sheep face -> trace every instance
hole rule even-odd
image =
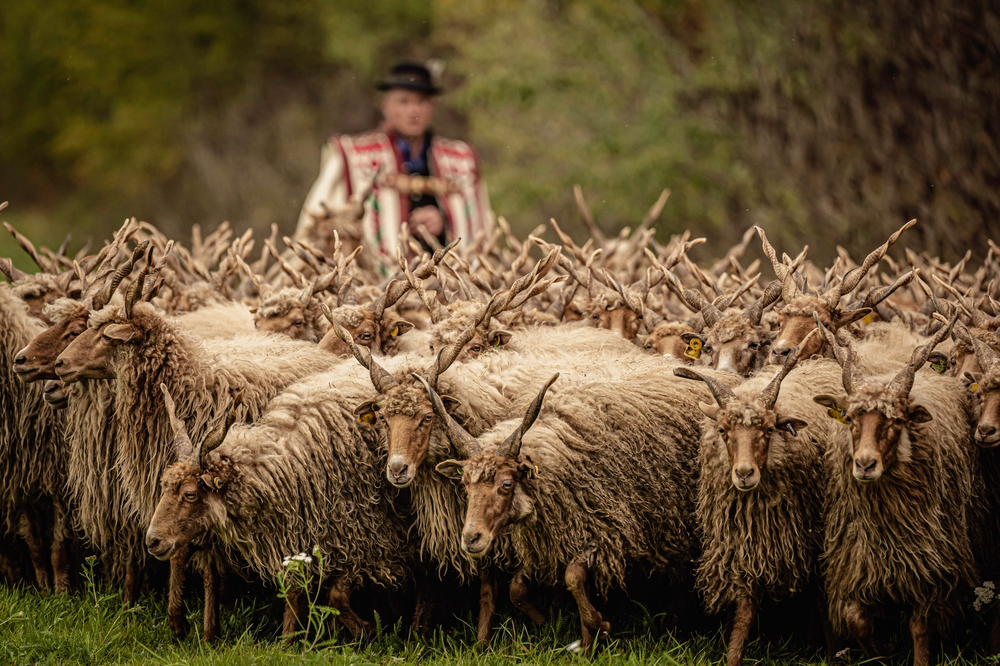
[[[503,330],[490,330],[484,336],[482,331],[477,331],[474,336],[463,348],[455,360],[462,363],[478,358],[483,354],[491,350],[497,350],[506,345],[513,336],[510,332]],[[451,343],[442,339],[436,339],[431,342],[430,349],[433,356]]]
[[[146,548],[158,560],[167,560],[180,548],[197,540],[224,519],[225,509],[220,493],[225,488],[224,473],[205,472],[187,462],[177,462],[165,471],[161,481],[161,497],[145,537]]]
[[[55,367],[56,359],[72,341],[88,329],[86,314],[82,314],[51,326],[33,339],[30,343],[15,356],[13,370],[22,381],[29,382],[58,379]]]
[[[427,454],[433,429],[438,420],[427,395],[418,385],[406,382],[390,389],[376,399],[362,404],[354,412],[360,421],[366,423],[378,423],[385,434],[388,448],[386,476],[390,483],[399,488],[407,487],[414,479]],[[448,396],[440,396],[449,410],[458,406],[459,402]]]
[[[705,339],[704,352],[711,354],[714,368],[747,377],[759,364],[762,359],[765,343],[759,327],[751,323],[740,313],[731,313],[724,316],[711,327]]]
[[[698,405],[704,414],[715,421],[719,436],[724,444],[731,471],[731,480],[736,490],[749,491],[756,487],[767,464],[773,439],[779,437],[796,436],[798,430],[806,426],[804,421],[792,418],[782,418],[772,409],[765,409],[756,400],[738,399],[723,409],[716,405],[702,404]]]
[[[797,296],[778,313],[779,332],[771,347],[771,362],[782,363],[791,350],[798,346],[812,330],[816,329],[814,314],[818,315],[823,325],[833,332],[863,317],[871,312],[868,308],[844,311],[832,310],[826,301],[814,295],[807,294]],[[823,336],[814,336],[801,353],[806,357],[820,353],[824,344]]]
[[[535,475],[533,466],[517,459],[498,455],[489,449],[463,461],[451,460],[439,464],[436,469],[449,478],[460,480],[466,491],[468,502],[461,540],[461,548],[472,557],[480,557],[487,554],[492,543],[502,532],[506,526],[527,519],[534,511],[534,489],[531,482]]]
[[[814,398],[816,402],[829,408],[831,417],[842,421],[849,427],[852,439],[852,475],[862,483],[875,482],[891,469],[897,461],[907,461],[910,450],[910,430],[913,426],[930,421],[932,417],[926,408],[913,402],[908,396],[892,396],[884,389],[873,391],[866,386],[859,391],[859,395],[851,396],[845,409],[834,396],[818,396]]]
[[[60,380],[46,380],[43,386],[43,399],[54,409],[64,409],[68,406],[71,389],[71,385],[65,383]]]
[[[124,344],[136,344],[143,339],[142,330],[130,323],[104,323],[95,328],[89,328],[74,339],[58,357],[55,362],[55,370],[61,380],[69,383],[85,379],[111,379],[115,376],[111,361],[116,349]]]
[[[616,335],[630,341],[635,342],[640,326],[641,321],[632,310],[623,306],[606,309],[596,309],[590,315],[590,320],[595,327],[609,330]]]
[[[399,319],[390,322],[386,316],[380,321],[375,318],[374,312],[358,306],[343,306],[333,311],[334,320],[350,332],[356,345],[365,347],[374,352],[385,354],[387,343],[394,338],[406,333],[414,328],[412,323]],[[351,350],[331,328],[319,342],[320,348],[339,356],[351,356]]]
[[[957,377],[964,377],[966,373],[973,375],[983,372],[972,345],[960,339],[956,339],[948,359],[945,374]],[[989,333],[978,329],[969,329],[970,334],[986,342],[989,338]]]
[[[663,322],[654,328],[641,344],[644,349],[653,354],[679,360],[690,362],[700,358],[701,350],[704,346],[704,339],[685,324],[674,322]]]
[[[984,448],[994,448],[1000,445],[1000,377],[992,376],[992,373],[983,378],[976,375],[967,375],[967,382],[973,385],[969,387],[979,399],[980,415],[975,433],[976,444]]]

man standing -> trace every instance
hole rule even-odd
[[[467,143],[435,136],[430,129],[434,108],[434,97],[442,91],[433,83],[429,70],[421,64],[404,63],[394,67],[378,87],[384,94],[381,105],[384,122],[380,128],[360,135],[334,136],[327,144],[320,175],[307,196],[299,220],[296,238],[313,236],[309,232],[335,211],[346,209],[351,196],[372,189],[361,219],[362,241],[377,254],[394,256],[402,224],[409,225],[411,235],[427,245],[419,228],[443,246],[458,237],[469,243],[478,232],[489,229],[493,220],[485,185],[481,178],[477,156]]]

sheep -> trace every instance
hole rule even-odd
[[[443,461],[435,467],[442,475],[461,480],[469,499],[460,544],[468,555],[483,557],[509,543],[519,567],[515,581],[555,585],[563,582],[576,600],[580,613],[583,646],[588,649],[611,628],[592,604],[586,591],[589,580],[600,596],[623,583],[625,572],[630,566],[667,573],[677,580],[686,581],[697,550],[691,489],[695,483],[694,460],[700,436],[697,403],[708,396],[707,391],[663,375],[663,364],[636,351],[648,363],[626,370],[615,381],[581,372],[564,373],[570,379],[548,404],[550,409],[539,417],[543,397],[557,375],[550,379],[532,402],[522,422],[503,421],[476,439],[452,417],[431,382],[417,375],[460,458]],[[528,432],[537,417],[538,425]]]
[[[154,310],[152,304],[142,301],[143,280],[141,275],[130,287],[123,306],[106,306],[90,315],[89,328],[72,341],[57,359],[55,369],[63,381],[74,382],[83,379],[115,379],[115,416],[118,439],[116,463],[122,478],[128,510],[147,526],[158,503],[160,475],[173,462],[170,429],[161,392],[154,388],[161,382],[182,399],[180,409],[191,418],[193,436],[202,437],[211,414],[218,412],[233,392],[246,391],[247,418],[257,419],[266,405],[284,386],[330,367],[337,359],[313,345],[275,334],[257,334],[226,340],[200,340]],[[168,608],[171,626],[177,636],[186,636],[188,627],[179,595],[186,551],[179,552],[171,562],[171,598]],[[209,641],[219,634],[214,612],[206,612],[204,637]],[[210,566],[204,566],[205,575],[211,579],[215,575]]]
[[[18,380],[10,361],[16,353],[42,330],[40,321],[30,316],[29,307],[9,285],[0,285],[0,356],[6,360],[0,373],[0,512],[0,530],[17,533],[26,543],[38,586],[43,590],[68,591],[69,585],[68,541],[72,538],[71,507],[65,494],[66,462],[60,417],[44,400],[41,386],[26,384]],[[46,539],[51,541],[48,556],[44,552]]]
[[[808,591],[814,586],[823,539],[822,522],[823,455],[827,441],[835,437],[846,437],[846,429],[810,399],[815,391],[835,392],[840,389],[841,371],[837,364],[824,358],[797,363],[805,341],[787,357],[776,375],[764,371],[733,389],[684,366],[673,371],[677,376],[706,381],[717,403],[698,405],[705,414],[700,452],[700,472],[696,513],[701,536],[702,551],[697,570],[697,583],[710,613],[735,609],[734,620],[728,643],[728,666],[742,665],[747,638],[763,596],[779,599]]]
[[[781,293],[784,305],[779,314],[780,331],[772,346],[771,354],[776,362],[780,362],[789,351],[800,343],[814,326],[813,314],[818,313],[822,323],[834,332],[870,314],[875,307],[897,289],[911,281],[916,274],[914,270],[901,277],[888,287],[872,290],[864,299],[845,308],[840,305],[842,297],[851,293],[858,285],[872,267],[881,260],[903,232],[916,224],[914,219],[906,223],[881,246],[868,255],[862,265],[846,274],[841,282],[827,288],[821,293],[808,293],[799,288],[795,280],[796,266],[787,266],[778,260],[775,250],[767,240],[764,230],[759,227],[754,227],[761,239],[765,255],[769,258],[782,285]],[[805,350],[807,355],[819,354],[824,344],[823,336],[813,337],[812,348]]]
[[[934,348],[947,334],[952,325],[942,327],[928,343],[915,348],[909,361],[897,373],[878,357],[887,351],[880,342],[861,341],[842,347],[823,325],[817,312],[815,321],[843,369],[842,381],[846,399],[839,394],[818,394],[813,399],[849,426],[851,438],[829,440],[826,461],[824,575],[831,622],[837,631],[849,630],[871,656],[884,651],[874,636],[868,612],[873,604],[894,603],[911,609],[909,625],[914,647],[914,665],[930,664],[931,634],[960,612],[957,592],[974,581],[974,567],[968,530],[968,507],[972,502],[973,476],[967,398],[958,380],[931,372],[916,374]],[[859,368],[858,358],[867,362],[875,371]]]
[[[315,545],[322,551],[325,568],[322,578],[331,580],[329,604],[340,612],[338,618],[356,638],[371,627],[354,613],[350,604],[351,592],[364,582],[396,588],[406,576],[406,525],[394,515],[394,508],[380,487],[373,428],[357,423],[347,406],[371,393],[367,380],[350,382],[342,371],[332,371],[289,386],[268,404],[265,414],[253,424],[229,427],[235,418],[234,412],[195,449],[165,384],[161,384],[167,413],[174,431],[177,460],[163,474],[161,497],[144,539],[150,553],[162,561],[213,531],[226,547],[237,551],[250,568],[272,583],[282,571],[282,555],[311,551]],[[288,600],[283,633],[288,639],[295,630],[294,592]]]

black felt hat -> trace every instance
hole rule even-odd
[[[440,88],[434,85],[430,72],[427,67],[416,63],[409,62],[397,64],[393,67],[388,77],[378,83],[378,90],[383,91],[398,88],[412,90],[430,95],[436,95],[442,92]]]

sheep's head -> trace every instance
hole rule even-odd
[[[224,457],[211,462],[207,455],[223,442],[230,427],[235,420],[235,409],[241,400],[239,397],[227,416],[225,422],[209,433],[199,447],[194,447],[187,433],[185,423],[176,416],[175,405],[165,385],[161,385],[165,399],[165,407],[175,433],[174,446],[179,460],[165,471],[161,480],[161,496],[146,534],[145,541],[148,550],[156,559],[167,560],[179,549],[198,540],[210,530],[222,528],[226,518],[224,495],[228,484],[234,479],[235,475],[231,462]]]
[[[653,354],[682,361],[691,362],[699,359],[705,342],[702,336],[685,323],[679,322],[660,322],[641,342],[642,348]]]
[[[454,344],[456,340],[464,336],[469,327],[473,325],[482,304],[477,302],[464,302],[460,310],[453,312],[451,317],[435,324],[431,329],[430,350],[434,354]],[[464,345],[456,360],[462,362],[472,360],[491,350],[496,350],[505,346],[513,336],[510,332],[501,328],[495,318],[476,327],[474,334]]]
[[[782,380],[795,365],[813,334],[811,333],[787,358],[778,373],[760,394],[752,396],[736,393],[724,384],[687,368],[675,368],[674,375],[706,382],[715,398],[716,404],[698,404],[701,410],[717,427],[719,436],[725,444],[731,471],[731,479],[735,488],[742,491],[748,491],[758,486],[763,471],[766,467],[774,438],[796,437],[798,431],[807,425],[804,421],[779,414],[775,407]]]
[[[64,298],[47,307],[45,311],[52,322],[51,326],[33,339],[25,348],[18,352],[13,361],[14,372],[22,381],[29,382],[59,379],[55,367],[56,360],[69,344],[88,329],[89,307],[78,301]]]
[[[614,298],[618,295],[614,293],[591,298],[589,303],[585,308],[588,319],[595,327],[609,330],[616,335],[630,341],[635,341],[642,322],[635,312],[628,308],[620,298]]]
[[[711,355],[713,367],[746,377],[761,365],[766,357],[767,339],[759,324],[750,319],[742,312],[723,314],[708,330],[702,351]]]
[[[354,344],[380,354],[386,354],[390,341],[408,332],[414,328],[413,324],[404,320],[381,315],[370,307],[351,305],[345,305],[328,312],[327,317],[331,322],[335,322],[349,332]],[[319,347],[339,356],[351,354],[351,348],[331,328],[319,342]]]
[[[778,259],[763,230],[755,227],[762,241],[764,253],[770,259],[776,274],[782,285],[781,293],[785,306],[779,316],[780,330],[771,347],[772,362],[779,363],[815,329],[814,314],[818,316],[823,325],[834,332],[870,314],[877,305],[899,288],[908,283],[917,275],[917,271],[911,271],[886,287],[871,290],[864,299],[846,306],[840,304],[842,297],[854,291],[870,269],[884,257],[887,251],[898,239],[902,232],[914,225],[917,221],[911,220],[889,237],[886,242],[867,256],[862,265],[848,272],[842,280],[820,293],[806,293],[798,288],[795,278],[796,262],[788,265]],[[804,353],[808,356],[821,352],[824,342],[823,336],[817,336]]]
[[[116,307],[109,307],[91,314],[88,324],[88,328],[73,338],[55,360],[54,369],[60,379],[70,383],[85,379],[111,379],[115,377],[113,361],[118,350],[124,346],[139,345],[144,339],[145,329],[139,322],[122,316]]]
[[[294,339],[317,343],[326,332],[323,324],[324,320],[319,301],[311,298],[304,302],[300,297],[300,290],[293,288],[284,288],[261,299],[258,307],[253,310],[255,326],[260,331],[282,334]]]
[[[60,380],[46,380],[43,386],[43,399],[54,409],[63,409],[68,406],[70,397],[71,386]]]
[[[979,417],[975,432],[976,443],[982,448],[993,448],[1000,445],[1000,355],[995,348],[976,335],[977,329],[968,329],[961,323],[955,325],[953,333],[956,339],[956,347],[960,344],[972,351],[971,355],[976,361],[977,370],[964,372],[961,376],[964,383],[979,405]]]
[[[952,319],[949,325],[943,327],[928,344],[919,346],[913,351],[910,362],[888,383],[868,381],[858,372],[852,347],[841,348],[832,334],[820,324],[816,324],[836,354],[838,363],[843,367],[843,384],[847,394],[846,403],[836,396],[824,395],[815,396],[814,401],[828,408],[830,417],[844,422],[851,429],[853,456],[852,473],[859,482],[874,482],[892,469],[893,465],[908,458],[911,432],[933,419],[926,407],[915,402],[909,395],[916,371],[924,364],[935,346],[945,337],[956,319]]]
[[[40,320],[47,324],[51,323],[45,312],[45,307],[62,297],[79,295],[79,289],[71,292],[69,288],[69,280],[73,275],[72,273],[56,276],[44,273],[26,275],[12,285],[12,293],[26,303],[30,316]]]
[[[473,558],[485,555],[493,542],[506,526],[525,519],[533,513],[536,490],[533,482],[539,471],[529,458],[521,453],[522,438],[538,417],[546,391],[560,375],[556,374],[543,387],[529,406],[521,423],[510,436],[500,441],[497,435],[489,434],[477,441],[449,416],[443,403],[430,384],[418,377],[423,383],[436,413],[447,425],[447,432],[452,444],[464,459],[447,460],[436,466],[437,471],[450,478],[460,480],[467,492],[468,500],[460,547]]]

